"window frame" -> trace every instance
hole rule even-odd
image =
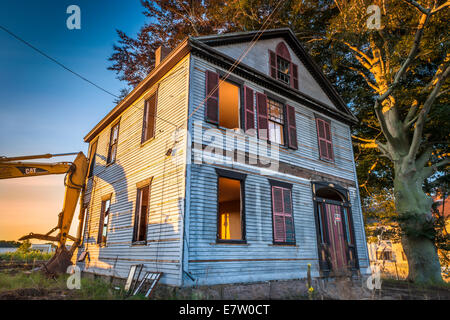
[[[132,245],[143,245],[147,244],[148,236],[148,221],[150,211],[151,189],[151,181],[137,186],[136,193],[136,202],[135,213],[134,217],[133,226]],[[148,196],[147,209],[145,215],[145,235],[144,240],[138,240],[137,238],[139,234],[138,228],[139,230],[140,225],[137,225],[138,217],[138,211],[140,220],[142,212],[141,209],[142,205],[141,204],[142,195],[141,191],[146,188],[148,188]]]
[[[109,165],[115,163],[117,158],[118,143],[120,134],[120,119],[117,121],[112,125],[111,126],[110,133],[110,137],[108,145],[108,153],[107,160],[106,164]],[[115,126],[116,128],[117,126],[117,138],[115,142],[116,143],[112,143],[112,139]],[[112,148],[114,145],[116,146],[114,154],[114,160],[111,160],[111,156],[112,154],[111,152]]]
[[[220,85],[221,81],[227,82],[237,87],[238,87],[238,123],[239,129],[245,129],[245,116],[244,111],[245,113],[244,102],[245,104],[244,97],[244,81],[238,79],[230,75],[227,76],[225,73],[219,70],[215,70],[219,77],[218,98],[218,122],[217,124],[218,128],[222,128],[230,130],[234,130],[229,128],[221,126],[220,123]],[[225,76],[227,78],[224,80]]]
[[[286,115],[286,104],[278,99],[274,98],[266,93],[267,99],[267,110],[268,132],[268,142],[277,144],[281,146],[286,146]],[[279,143],[275,141],[270,140],[270,122],[272,122],[282,126],[282,131],[281,129],[283,143]],[[270,118],[270,101],[274,102],[281,105],[281,115],[283,118],[283,123],[278,122]]]
[[[285,84],[291,87],[292,86],[291,81],[292,73],[291,75],[292,62],[288,60],[276,53],[276,72],[277,80],[279,80]],[[288,68],[288,72],[287,74],[285,73],[279,68],[280,62],[285,63],[287,64]],[[285,77],[287,77],[288,81],[287,82],[280,77],[280,73]]]
[[[272,217],[271,215],[272,221],[272,245],[283,246],[297,246],[296,238],[295,221],[294,217],[293,184],[288,183],[270,179],[269,178],[270,190],[271,205]],[[284,241],[285,242],[275,241],[275,236],[274,205],[273,200],[274,202],[273,188],[275,187],[284,189],[290,191],[291,207],[291,214],[294,236],[294,241],[290,242]]]
[[[156,89],[156,90],[145,98],[144,103],[144,107],[143,122],[141,136],[141,145],[145,144],[146,142],[150,141],[155,138],[156,134],[156,122],[157,116],[156,116],[158,108],[158,89]],[[153,98],[154,96],[155,101],[154,112],[152,116],[153,120],[153,127],[152,134],[150,137],[146,138],[146,133],[148,129],[148,125],[149,121],[148,120],[149,114],[148,110],[149,106],[149,102],[151,98]]]
[[[232,171],[221,169],[215,168],[216,173],[217,177],[216,184],[216,222],[216,244],[247,244],[246,231],[245,201],[245,181],[247,175],[239,172]],[[241,196],[240,201],[241,199],[240,215],[241,213],[241,235],[242,239],[238,240],[234,239],[220,239],[220,224],[219,201],[219,178],[226,178],[230,179],[239,180],[240,182]]]
[[[96,138],[90,145],[89,154],[90,158],[89,159],[88,176],[86,177],[91,178],[95,175],[93,174],[95,167],[95,162],[97,154],[98,144],[98,140],[100,139]],[[93,147],[95,144],[95,150],[93,153]]]
[[[110,219],[111,209],[111,202],[112,194],[102,197],[101,202],[101,207],[99,223],[99,227],[97,240],[97,244],[100,246],[104,247],[107,245],[108,231]],[[103,232],[105,227],[105,217],[108,216],[108,219],[106,225],[106,234],[107,235],[103,236]],[[108,201],[109,203],[108,210],[105,210],[106,204]]]

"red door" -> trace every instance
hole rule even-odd
[[[330,238],[330,256],[332,264],[333,271],[345,271],[347,266],[347,260],[346,251],[347,249],[344,236],[344,229],[341,212],[341,207],[337,205],[325,204],[328,229],[328,233]]]

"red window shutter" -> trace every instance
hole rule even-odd
[[[296,242],[295,241],[295,234],[293,218],[292,211],[292,199],[291,190],[287,189],[283,189],[283,203],[285,219],[285,223],[286,237],[285,242],[290,243]]]
[[[295,64],[291,63],[292,70],[291,75],[291,84],[294,89],[298,89],[298,66]]]
[[[258,137],[261,139],[267,140],[268,138],[268,116],[267,99],[266,95],[258,92],[256,94],[257,111],[258,115]]]
[[[283,206],[283,189],[278,187],[273,186],[272,189],[273,214],[273,224],[274,238],[274,242],[285,242],[286,236],[285,222]]]
[[[321,159],[323,159],[333,161],[334,159],[333,148],[332,143],[330,123],[322,119],[316,118],[318,136],[319,146],[319,155]]]
[[[286,105],[287,111],[287,119],[288,139],[288,147],[294,149],[298,149],[297,136],[296,123],[295,110],[294,106]]]
[[[206,95],[207,97],[205,114],[206,116],[206,121],[216,124],[218,124],[219,120],[218,100],[219,94],[219,90],[218,86],[219,82],[219,78],[218,74],[210,71],[206,71]]]
[[[277,72],[276,59],[276,55],[274,51],[269,50],[269,57],[270,75],[271,77],[276,79],[277,77]]]
[[[251,129],[255,129],[254,120],[255,115],[254,106],[254,97],[253,90],[245,86],[244,89],[244,101],[245,105],[244,120],[244,129],[246,132]]]
[[[295,243],[295,234],[293,218],[292,205],[292,199],[291,190],[289,189],[273,186],[272,189],[273,215],[274,242],[289,243]]]

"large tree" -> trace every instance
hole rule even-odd
[[[326,38],[347,48],[348,52],[348,66],[357,72],[374,93],[373,113],[377,120],[380,133],[377,139],[362,139],[365,147],[378,149],[392,163],[393,171],[394,201],[397,215],[396,219],[401,230],[402,244],[408,260],[410,279],[416,282],[442,282],[440,265],[435,244],[435,220],[432,215],[432,199],[424,192],[424,182],[436,173],[437,168],[448,165],[446,154],[448,139],[444,141],[435,141],[448,136],[448,126],[441,128],[429,128],[433,121],[433,112],[443,116],[448,105],[448,78],[450,71],[450,54],[448,50],[448,10],[449,2],[437,1],[423,1],[419,4],[415,1],[375,1],[381,12],[381,25],[375,29],[368,28],[367,20],[372,18],[366,11],[372,1],[355,1],[340,2],[341,13],[332,20]],[[351,20],[351,33],[349,26]]]
[[[319,0],[289,1],[263,0],[194,1],[180,0],[141,1],[150,22],[143,26],[135,39],[119,31],[119,43],[110,59],[114,64],[110,67],[133,88],[154,67],[154,49],[163,44],[172,48],[187,36],[260,29],[267,17],[275,10],[269,22],[269,28],[289,26],[305,46],[361,121],[353,130],[357,144],[355,148],[358,175],[362,185],[361,192],[363,198],[385,194],[393,187],[396,212],[390,216],[400,225],[402,242],[409,262],[411,280],[419,282],[441,281],[439,261],[436,252],[436,234],[431,213],[431,198],[426,194],[428,182],[436,178],[436,169],[445,173],[445,156],[448,152],[448,82],[449,64],[448,43],[448,2],[425,0],[419,2],[403,0]],[[373,4],[379,5],[381,16],[381,28],[369,29],[367,23],[373,14],[366,9]]]

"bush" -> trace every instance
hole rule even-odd
[[[30,263],[34,260],[39,261],[46,261],[50,259],[53,255],[55,253],[43,253],[39,251],[30,251],[26,252],[20,251],[19,250],[15,252],[9,252],[1,254],[0,255],[0,261],[26,262]]]

